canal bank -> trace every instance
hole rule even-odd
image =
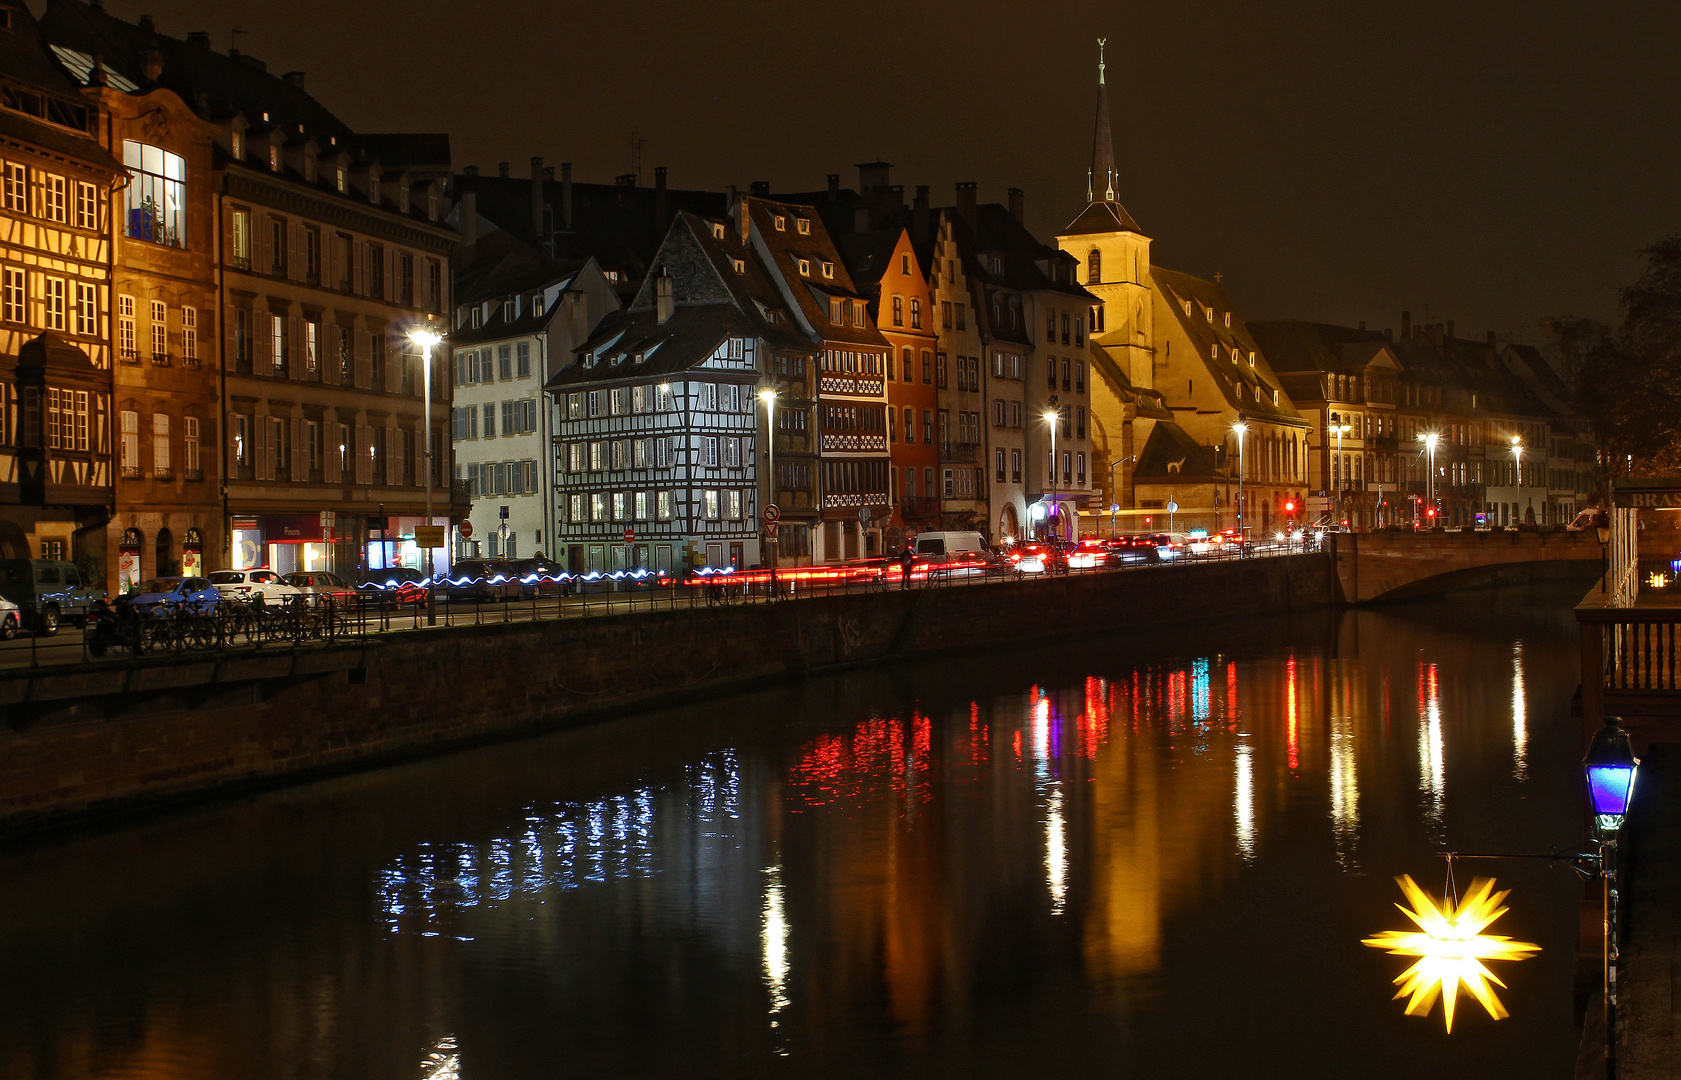
[[[1333,604],[1339,599],[1334,571],[1321,555],[1301,555],[1007,584],[826,597],[785,604],[642,613],[584,619],[415,630],[345,646],[213,659],[188,657],[0,676],[0,835],[19,836],[192,800],[325,775],[841,669],[1195,622],[1282,613]]]

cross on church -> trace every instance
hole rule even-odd
[[[1218,270],[1214,276],[1217,284],[1221,283],[1223,279],[1223,274],[1220,272]]]

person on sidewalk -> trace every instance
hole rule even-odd
[[[911,586],[912,574],[915,563],[915,559],[911,548],[907,545],[902,552],[900,561],[902,573],[901,580],[901,590],[909,590]]]

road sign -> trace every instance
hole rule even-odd
[[[320,512],[320,524],[323,529],[330,529],[334,527],[335,523],[335,512],[325,510]]]
[[[498,526],[497,533],[498,539],[505,543],[510,535],[510,530],[505,522]]]
[[[769,537],[774,537],[777,532],[779,522],[775,521],[767,521],[764,526],[764,532]]]
[[[630,543],[634,541],[635,533],[633,528],[627,527],[624,532],[624,540],[626,543]]]
[[[780,520],[780,508],[774,503],[769,503],[764,508],[762,514],[764,521],[768,523],[774,523]]]
[[[418,547],[424,549],[438,549],[446,546],[444,536],[446,529],[441,525],[415,525],[415,542]]]
[[[1178,512],[1179,507],[1176,501],[1171,501],[1171,500],[1166,503],[1165,508],[1170,515]]]
[[[473,535],[474,529],[470,520],[463,520],[459,526],[460,535],[464,538],[469,538]]]
[[[509,507],[506,505],[501,505],[499,516],[501,520],[506,521],[509,517]]]

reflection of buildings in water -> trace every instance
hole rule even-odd
[[[1513,732],[1513,777],[1520,782],[1527,780],[1527,756],[1528,742],[1525,680],[1523,666],[1523,643],[1521,639],[1514,642],[1512,648],[1512,664],[1513,684],[1511,701]]]
[[[1328,717],[1328,770],[1330,813],[1333,841],[1339,866],[1346,870],[1356,869],[1355,853],[1360,831],[1358,750],[1361,745],[1368,716],[1367,705],[1368,696],[1364,668],[1357,660],[1328,660],[1324,661],[1326,679],[1324,700],[1316,705],[1314,712]]]
[[[420,1076],[421,1080],[460,1080],[460,1057],[454,1036],[445,1036],[429,1050],[422,1064]]]
[[[1418,744],[1419,788],[1423,801],[1426,823],[1438,835],[1443,823],[1445,796],[1445,768],[1440,693],[1437,664],[1420,661],[1418,682],[1419,712],[1419,739]]]

